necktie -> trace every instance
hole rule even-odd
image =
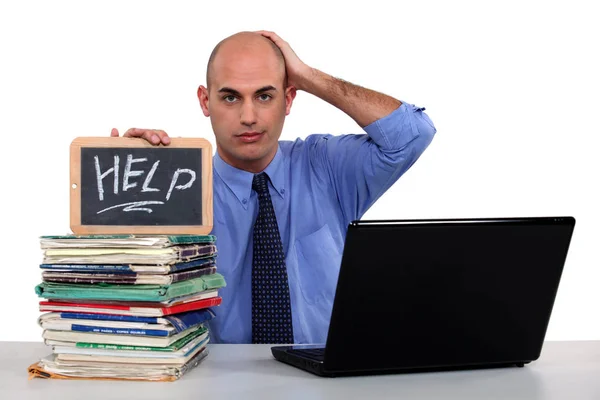
[[[257,192],[259,201],[259,212],[254,226],[253,237],[252,297],[252,343],[294,343],[288,280],[282,243],[268,187],[268,178],[265,172],[253,176],[252,188]]]

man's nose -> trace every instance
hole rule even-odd
[[[243,103],[241,109],[240,122],[244,125],[250,126],[256,123],[256,114],[254,105],[251,101],[247,101]]]

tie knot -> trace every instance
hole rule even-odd
[[[268,193],[268,177],[266,173],[262,172],[254,175],[252,184],[252,188],[259,194]]]

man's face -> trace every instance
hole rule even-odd
[[[295,88],[285,88],[285,65],[276,55],[268,43],[259,43],[253,46],[239,47],[225,42],[213,61],[210,81],[207,89],[200,87],[198,93],[204,114],[210,116],[219,154],[227,163],[237,168],[253,172],[261,172],[275,156],[285,117],[289,112],[295,93]]]

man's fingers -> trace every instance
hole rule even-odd
[[[255,31],[255,32],[265,36],[277,36],[274,32],[270,31],[262,30],[258,30],[260,31]]]
[[[285,59],[291,59],[297,56],[289,44],[289,43],[284,40],[273,32],[267,31],[255,31],[255,33],[258,33],[270,40],[277,46],[278,46],[284,55]]]
[[[141,137],[143,132],[136,132],[139,130],[136,128],[130,128],[125,132],[123,136],[126,137]]]
[[[167,146],[170,142],[170,139],[167,133],[162,130],[158,130],[139,128],[131,128],[125,132],[124,137],[139,137],[144,139],[150,143],[156,145],[162,143]]]
[[[124,137],[135,137],[142,138],[149,142],[151,144],[156,144],[160,143],[160,139],[154,135],[153,134],[151,130],[146,129],[134,128],[130,128],[125,132]]]
[[[160,143],[160,137],[159,137],[155,134],[153,130],[149,130],[139,129],[141,133],[141,137],[142,137],[152,144],[157,145]]]
[[[275,43],[279,45],[281,42],[281,44],[285,43],[278,35],[274,33],[275,32],[260,30],[262,31],[256,31],[256,33],[258,33],[265,37],[269,38],[271,40]]]
[[[111,133],[111,137],[118,137],[119,135],[119,133],[117,129],[116,128],[112,128]]]
[[[162,144],[167,145],[170,143],[170,138],[166,132],[162,130],[154,130],[156,136],[157,135],[159,137]]]

